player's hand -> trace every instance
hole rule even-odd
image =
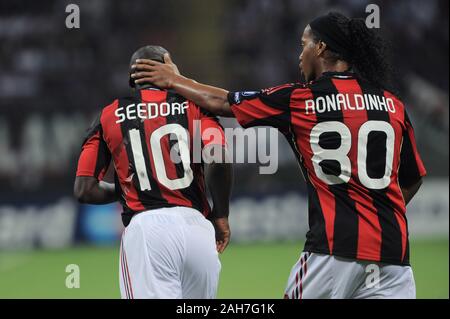
[[[228,219],[227,217],[222,217],[220,218],[214,218],[210,221],[213,223],[215,229],[216,235],[216,240],[217,250],[220,254],[221,253],[225,250],[230,240],[230,236],[231,234]]]
[[[135,63],[131,66],[134,71],[131,75],[131,78],[135,80],[135,84],[152,84],[162,89],[170,89],[175,78],[180,75],[179,71],[177,67],[172,61],[169,54],[165,53],[164,58],[165,64],[155,61],[147,59],[137,59]]]

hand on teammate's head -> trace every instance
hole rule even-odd
[[[181,75],[177,67],[171,59],[169,54],[165,54],[164,59],[165,63],[147,59],[137,59],[135,64],[132,65],[133,72],[130,77],[134,80],[135,84],[141,85],[148,84],[152,84],[157,86],[162,89],[169,89],[171,86],[174,77]]]

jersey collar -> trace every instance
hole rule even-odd
[[[327,72],[322,73],[322,75],[318,78],[327,77],[346,78],[353,78],[356,76],[355,73],[348,70],[347,71],[341,72],[337,72],[333,71]]]

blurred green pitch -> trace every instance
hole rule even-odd
[[[17,252],[0,252],[0,298],[119,298],[118,277],[118,245],[114,247],[93,247],[85,246],[64,250]],[[303,246],[301,242],[293,243],[275,243],[237,244],[231,245],[221,257],[222,269],[218,298],[282,298],[285,284],[292,266],[296,261]],[[411,241],[412,263],[416,281],[418,298],[449,298],[449,252],[448,239],[441,240]],[[68,289],[65,285],[66,274],[65,269],[68,264],[77,264],[80,268],[80,289]]]

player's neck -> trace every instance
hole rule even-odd
[[[319,71],[319,72],[316,73],[318,79],[323,73],[328,72],[344,72],[349,70],[351,66],[347,62],[340,60],[333,62],[328,61],[326,60],[322,60],[318,67]]]

